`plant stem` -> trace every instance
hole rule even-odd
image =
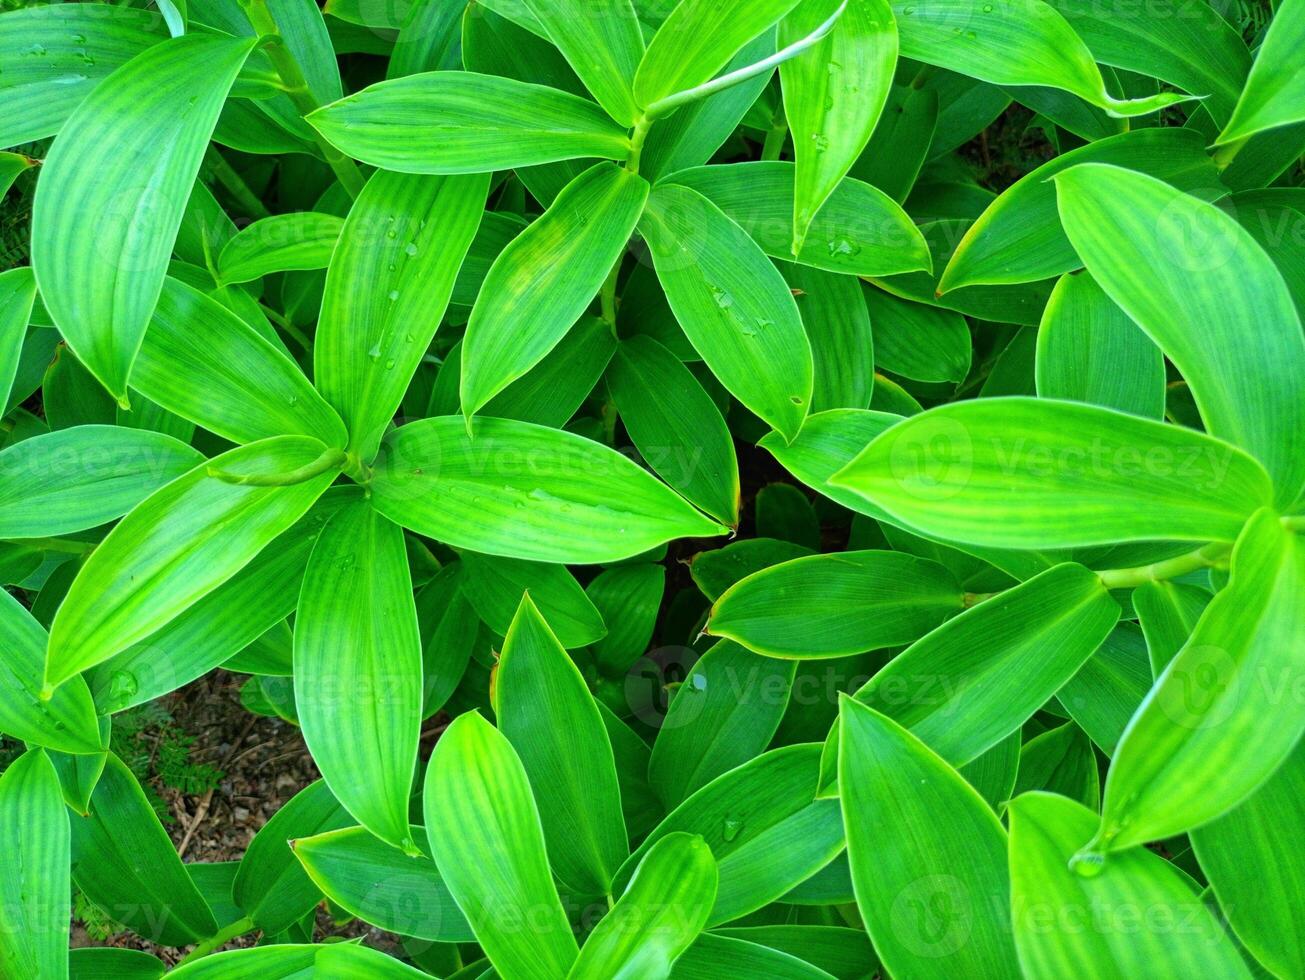
[[[1096,572],[1107,589],[1133,588],[1149,582],[1170,579],[1217,564],[1231,552],[1232,545],[1225,542],[1211,542],[1194,551],[1155,563],[1131,568],[1112,569]]]
[[[302,330],[286,317],[270,307],[260,303],[261,310],[274,324],[298,343],[306,353],[311,353],[313,348],[313,342]]]
[[[1215,166],[1221,172],[1227,169],[1232,163],[1238,154],[1247,143],[1247,137],[1217,146],[1214,150],[1212,155]]]
[[[267,40],[266,50],[283,83],[283,88],[301,115],[307,115],[320,107],[307,82],[295,57],[288,47],[265,0],[238,0],[257,33]],[[314,137],[326,160],[347,192],[356,200],[366,181],[354,161],[344,155],[314,130]]]
[[[341,449],[327,449],[314,461],[292,470],[279,473],[270,473],[238,474],[211,467],[207,469],[207,475],[233,485],[265,487],[290,486],[302,483],[333,469],[340,470],[348,460],[345,451]]]
[[[642,151],[649,131],[655,119],[650,115],[645,113],[636,121],[631,138],[631,147],[625,165],[631,173],[638,175]]]
[[[1281,522],[1285,528],[1296,533],[1305,533],[1305,515],[1294,515],[1281,518]]]
[[[268,217],[271,213],[242,177],[216,149],[210,149],[205,161],[210,173],[223,187],[249,216],[256,219]]]
[[[621,265],[621,257],[614,264],[602,287],[600,294],[601,314],[603,320],[608,324],[613,336],[617,338],[617,316],[616,295],[618,275]]]
[[[773,116],[771,129],[767,132],[762,149],[761,160],[766,161],[775,161],[779,159],[788,135],[789,128],[782,100],[777,103]]]
[[[191,952],[178,961],[177,966],[181,966],[211,953],[233,939],[255,928],[252,918],[244,917],[230,924],[213,935],[197,944]]]

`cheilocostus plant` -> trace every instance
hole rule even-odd
[[[0,318],[0,978],[363,978],[1057,978],[1305,976],[1305,60],[1305,0],[1150,0],[407,0],[130,0],[8,6],[0,22],[0,184],[4,199]],[[219,669],[239,677],[244,708],[298,727],[320,777],[275,811],[237,862],[184,862],[141,767],[124,762],[114,724]],[[136,939],[70,950],[73,895]],[[323,903],[350,937],[317,924]],[[211,765],[195,786],[223,793]]]

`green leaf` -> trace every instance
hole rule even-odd
[[[239,444],[284,435],[311,436],[333,447],[343,447],[346,436],[339,417],[317,392],[299,366],[217,300],[169,276],[164,284],[132,374],[131,386],[153,402]]]
[[[671,980],[718,980],[722,976],[728,976],[733,980],[831,980],[830,974],[790,954],[736,938],[729,938],[712,932],[703,934],[675,963],[670,974]]]
[[[1299,378],[1305,374],[1305,337],[1288,289],[1267,255],[1237,223],[1214,206],[1187,195],[1154,178],[1103,165],[1081,165],[1054,177],[1063,224],[1076,249],[1103,290],[1151,337],[1188,382],[1208,431],[1247,450],[1261,461],[1272,476],[1280,505],[1294,501],[1305,479],[1305,401],[1299,397]]]
[[[1021,754],[1021,730],[1016,730],[969,763],[957,768],[957,772],[969,783],[998,814],[1002,812],[1006,803],[1011,797],[1018,776]]]
[[[391,932],[435,942],[471,942],[475,937],[430,857],[424,853],[414,856],[404,854],[361,827],[347,827],[292,840],[293,854],[317,888],[332,902],[364,921]],[[425,851],[425,829],[413,826],[411,835]]]
[[[883,964],[894,975],[917,977],[981,976],[988,978],[1021,976],[1011,939],[995,909],[1004,908],[1009,891],[1006,833],[990,807],[946,762],[894,721],[846,697],[840,702],[839,776],[842,808],[857,905]]]
[[[342,980],[422,980],[430,975],[378,951],[349,941],[312,945],[288,943],[250,948],[230,950],[187,963],[171,972],[180,980],[300,980],[305,977],[338,978]]]
[[[253,45],[252,41],[192,34],[163,42],[140,53],[93,90],[66,121],[43,166],[32,218],[32,263],[46,308],[60,332],[93,375],[125,405],[128,377],[163,282],[171,249],[206,145],[226,95]]]
[[[1305,99],[1305,71],[1300,62],[1299,54],[1305,44],[1305,10],[1299,2],[1285,2],[1276,9],[1257,52],[1248,78],[1231,118],[1217,140],[1219,144],[1233,143],[1265,130],[1305,120],[1305,111],[1300,107]]]
[[[624,456],[600,444],[571,433],[507,420],[483,418],[472,419],[472,437],[459,416],[418,421],[400,428],[387,439],[372,486],[373,506],[399,524],[452,545],[486,553],[550,562],[591,563],[621,560],[678,537],[698,537],[724,533],[725,529],[697,512],[670,490]]]
[[[270,542],[300,518],[333,480],[338,470],[330,469],[290,486],[239,485],[208,475],[216,469],[233,478],[266,476],[316,464],[322,457],[324,446],[306,437],[284,436],[234,449],[174,480],[143,501],[117,525],[86,560],[53,621],[45,672],[47,685],[56,685],[152,634],[233,576]]]
[[[1275,773],[1239,806],[1212,822],[1191,832],[1192,847],[1233,929],[1259,961],[1279,976],[1299,975],[1305,968],[1305,868],[1288,856],[1300,852],[1305,821],[1305,743],[1299,743]]]
[[[1270,500],[1272,490],[1261,467],[1235,447],[1193,431],[1092,406],[1032,398],[987,398],[941,406],[903,421],[880,435],[829,482],[860,494],[911,528],[952,541],[1004,548],[1057,548],[1135,540],[1173,539],[1186,540],[1234,539],[1247,517]]]
[[[169,436],[146,430],[103,425],[80,425],[29,438],[0,452],[0,538],[23,538],[53,536],[95,527],[117,519],[157,489],[196,466],[203,458],[196,450]]]
[[[591,652],[599,668],[615,675],[623,674],[648,647],[652,637],[665,589],[666,571],[663,566],[651,563],[636,563],[607,569],[599,573],[584,590],[608,627],[606,635],[591,645]]]
[[[1158,676],[1187,641],[1211,598],[1211,593],[1197,586],[1173,581],[1146,582],[1132,593],[1132,602],[1143,634],[1153,676]]]
[[[1101,828],[1083,855],[1088,871],[1100,867],[1100,853],[1171,836],[1212,821],[1251,794],[1289,754],[1305,726],[1299,706],[1283,694],[1305,679],[1305,649],[1296,640],[1305,628],[1305,546],[1266,508],[1251,518],[1234,549],[1229,584],[1210,602],[1185,646],[1169,662],[1122,736],[1107,778]]]
[[[380,171],[372,176],[349,212],[327,275],[314,349],[315,379],[324,396],[348,423],[351,450],[365,462],[372,458],[434,336],[449,301],[456,276],[477,229],[488,189],[488,176],[414,176]]]
[[[1079,401],[1159,420],[1164,415],[1166,383],[1163,353],[1105,293],[1088,272],[1063,275],[1053,291],[1038,332],[1035,374],[1037,390],[1040,397]]]
[[[459,561],[441,569],[417,594],[415,601],[423,639],[424,692],[423,717],[431,715],[446,703],[463,677],[480,635],[480,620],[461,587],[464,569]]]
[[[224,245],[217,259],[219,283],[226,284],[249,282],[271,273],[293,270],[309,270],[327,268],[341,231],[343,221],[335,215],[309,211],[271,216],[254,222],[244,228]]]
[[[492,417],[509,418],[555,428],[563,428],[573,417],[596,387],[616,350],[617,342],[608,323],[596,317],[587,315],[582,317],[535,367],[494,396],[482,409],[483,414]],[[450,414],[459,410],[455,385],[454,398],[447,411],[429,414]]]
[[[1060,223],[1056,202],[1056,188],[1048,179],[1077,164],[1091,162],[1110,164],[1152,175],[1184,191],[1218,193],[1218,176],[1199,133],[1183,127],[1141,129],[1090,143],[1061,154],[1028,173],[997,197],[965,231],[937,285],[943,293],[967,286],[1032,282],[1072,271],[1082,264]]]
[[[0,970],[8,977],[68,977],[67,955],[70,914],[70,883],[68,871],[70,856],[69,819],[55,771],[42,749],[31,749],[11,763],[0,777],[0,887],[6,899],[0,910]]]
[[[588,307],[623,252],[648,197],[648,183],[641,178],[610,163],[599,163],[570,182],[541,217],[508,244],[491,267],[469,321],[462,351],[461,402],[464,414],[470,417],[503,388],[526,373],[552,349]]]
[[[109,753],[103,772],[92,795],[90,816],[72,821],[72,877],[89,899],[142,937],[163,945],[180,946],[213,935],[218,929],[211,910],[192,881],[135,776],[116,754]]]
[[[813,219],[865,148],[884,108],[897,59],[898,45],[896,24],[888,0],[849,0],[831,31],[814,46],[780,65],[784,110],[793,138],[796,167],[792,254],[799,254]],[[778,43],[782,48],[799,41],[820,27],[836,5],[829,0],[802,0],[780,23]]]
[[[605,728],[584,678],[527,594],[522,599],[505,639],[495,676],[494,706],[501,731],[515,750],[530,782],[547,845],[549,862],[559,880],[575,893],[598,896],[610,893],[613,876],[629,852],[612,749]]]
[[[983,3],[976,0],[940,0],[927,4],[893,3],[893,12],[897,16],[901,56],[954,71],[997,85],[1050,87],[1069,92],[1117,117],[1142,116],[1188,98],[1176,93],[1162,93],[1138,99],[1116,99],[1108,92],[1091,52],[1053,5],[1036,0],[1017,6]]]
[[[680,493],[723,524],[738,526],[740,496],[738,466],[733,440],[719,409],[692,373],[678,358],[650,336],[636,335],[621,341],[606,375],[609,390],[632,442],[652,469]]]
[[[792,295],[778,272],[747,234],[704,196],[683,186],[663,183],[651,195],[640,227],[650,248],[657,274],[681,328],[719,380],[740,402],[792,441],[807,414],[813,387],[812,354]]]
[[[1096,812],[1100,807],[1100,779],[1097,761],[1092,744],[1081,728],[1071,721],[1034,737],[1024,744],[1020,755],[1017,781],[1012,796],[1032,791],[1048,791],[1071,799]]]
[[[842,851],[844,843],[842,821],[835,801],[814,799],[819,772],[819,745],[793,745],[768,752],[722,775],[692,794],[656,827],[623,866],[617,877],[618,885],[628,880],[641,859],[656,842],[671,833],[701,834],[716,857],[720,880],[709,926],[733,921],[774,901],[830,863]]]
[[[31,269],[27,267],[19,267],[0,273],[0,412],[7,411],[9,401],[18,372],[21,354],[36,295],[36,285]]]
[[[898,298],[880,289],[863,288],[864,303],[868,309],[875,339],[874,362],[876,367],[908,379],[927,382],[961,382],[970,371],[973,342],[964,316],[954,311]]]
[[[712,79],[746,43],[774,24],[796,5],[797,0],[680,0],[653,36],[635,74],[632,91],[636,102],[645,109],[668,96],[693,88]]]
[[[787,707],[797,664],[757,655],[729,641],[721,641],[699,659],[676,692],[661,723],[648,766],[648,780],[664,806],[670,810],[717,777],[761,754],[772,741]]]
[[[600,640],[608,632],[604,619],[569,570],[563,565],[541,563],[484,555],[466,550],[461,557],[464,573],[462,588],[482,621],[499,636],[506,636],[521,607],[523,595],[529,595],[532,604],[547,621],[561,644],[568,649],[583,647]]]
[[[1106,755],[1111,756],[1128,722],[1149,690],[1153,680],[1147,658],[1146,645],[1136,624],[1122,621],[1058,694],[1058,700],[1077,723]]]
[[[954,767],[967,764],[1020,727],[1080,669],[1117,623],[1121,611],[1097,576],[1080,565],[1064,564],[1052,568],[965,611],[915,642],[880,670],[856,692],[855,699],[894,720]]]
[[[1095,823],[1095,814],[1069,799],[1042,793],[1029,793],[1010,803],[1010,881],[1014,936],[1024,977],[1051,978],[1069,975],[1108,976],[1192,976],[1249,977],[1238,952],[1186,876],[1163,858],[1140,847],[1114,857],[1098,877],[1083,877],[1067,868],[1070,856]]]
[[[698,191],[747,232],[767,255],[842,274],[882,276],[932,268],[928,245],[905,211],[884,192],[860,180],[845,178],[836,186],[823,206],[815,213],[800,251],[795,257],[792,252],[791,221],[795,206],[796,169],[793,163],[778,161],[757,161],[718,166],[704,166],[678,171],[664,180]]]
[[[613,977],[668,977],[674,960],[689,947],[705,925],[715,899],[718,872],[712,852],[701,837],[675,833],[661,838],[643,857],[623,895],[585,941],[584,947],[568,976],[569,980],[606,980]]]
[[[303,582],[294,635],[295,704],[306,744],[332,793],[359,822],[383,840],[410,853],[416,848],[409,834],[408,807],[421,727],[423,691],[421,645],[403,532],[363,500],[345,505],[326,523],[313,549]]]
[[[165,967],[162,961],[142,951],[115,947],[81,947],[68,950],[68,964],[71,980],[158,980],[164,975]]]
[[[632,92],[633,78],[644,53],[643,35],[631,0],[608,0],[587,6],[581,13],[564,0],[523,0],[523,4],[537,19],[549,39],[558,47],[589,90],[612,118],[623,126],[633,126],[638,112]]]
[[[275,812],[250,841],[241,860],[231,889],[234,902],[261,930],[270,935],[284,931],[310,911],[321,900],[322,894],[295,860],[296,855],[287,845],[292,839],[326,832],[350,825],[353,821],[322,780],[317,780],[301,790]]]
[[[696,585],[708,599],[715,601],[731,586],[752,574],[774,565],[814,553],[810,548],[787,541],[769,538],[749,538],[734,541],[721,548],[700,552],[691,559],[689,566],[691,575]]]
[[[712,635],[726,637],[768,656],[802,659],[840,656],[907,643],[917,639],[963,608],[962,592],[953,576],[938,563],[892,551],[854,551],[800,558],[762,570],[733,585],[715,603],[705,630]]]
[[[872,398],[874,381],[874,338],[861,284],[854,277],[787,262],[776,262],[793,293],[812,350],[814,377],[811,409],[813,413],[836,408],[867,408]]]
[[[777,924],[719,928],[713,931],[714,936],[738,939],[782,952],[819,967],[840,980],[854,980],[873,975],[878,967],[878,961],[868,937],[862,930],[833,925],[797,925]]]
[[[7,65],[0,86],[0,146],[14,146],[54,135],[78,106],[102,79],[146,49],[164,40],[168,35],[156,11],[98,3],[69,5],[41,5],[6,10],[0,21],[0,59]]]
[[[592,102],[564,91],[503,77],[463,71],[439,71],[382,81],[312,113],[306,119],[330,142],[347,155],[386,170],[423,174],[479,173],[584,157],[624,160],[630,148],[628,133]]]
[[[101,745],[95,709],[84,681],[77,677],[56,691],[48,700],[41,699],[41,676],[47,643],[46,632],[26,608],[6,590],[0,590],[0,731],[13,738],[67,753],[99,753]]]
[[[456,902],[475,930],[477,940],[501,975],[549,980],[565,975],[577,957],[577,944],[555,890],[548,865],[540,819],[525,770],[509,741],[476,713],[459,716],[439,738],[428,768],[424,793],[425,822],[434,860]]]

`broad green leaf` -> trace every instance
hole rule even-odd
[[[623,895],[585,941],[582,951],[568,976],[569,980],[609,980],[616,977],[669,977],[674,960],[695,940],[705,925],[715,899],[718,875],[714,855],[701,837],[678,833],[662,837],[643,857]]]
[[[878,967],[878,961],[868,936],[863,930],[834,925],[776,924],[719,928],[713,931],[713,936],[741,940],[790,955],[813,965],[842,980],[854,980],[873,975]]]
[[[1132,601],[1145,642],[1153,676],[1158,676],[1187,641],[1212,597],[1205,589],[1185,583],[1170,581],[1153,581],[1144,584],[1132,592]]]
[[[546,212],[503,249],[491,268],[469,320],[462,350],[461,403],[464,414],[470,417],[503,388],[526,373],[552,349],[588,307],[623,252],[648,197],[648,182],[610,163],[601,163],[584,172],[563,189]]]
[[[1305,67],[1301,66],[1300,53],[1305,44],[1305,6],[1297,0],[1284,0],[1274,12],[1232,116],[1218,139],[1218,143],[1226,144],[1245,139],[1260,131],[1305,120],[1302,104],[1305,100]]]
[[[778,21],[796,5],[797,0],[681,0],[658,29],[649,43],[634,78],[633,95],[638,105],[645,109],[670,95],[693,88],[712,79],[744,45]]]
[[[1040,397],[1083,402],[1155,419],[1163,418],[1166,386],[1163,354],[1150,338],[1117,306],[1086,271],[1061,276],[1049,300],[1038,332],[1035,372],[1037,390]]]
[[[786,710],[797,664],[760,656],[730,641],[722,641],[704,654],[678,688],[661,723],[648,766],[648,781],[668,811],[712,780],[761,754],[771,742]]]
[[[293,853],[316,887],[334,903],[364,921],[390,932],[436,942],[473,942],[474,936],[429,855],[407,856],[360,827],[345,827],[291,841]],[[411,834],[425,852],[424,829],[415,826]]]
[[[81,947],[68,950],[68,963],[71,980],[158,980],[164,975],[165,967],[161,960],[142,951],[115,947]]]
[[[137,779],[116,754],[109,753],[105,767],[92,796],[90,816],[72,820],[72,877],[86,897],[143,938],[165,945],[184,945],[212,935],[218,929],[211,910],[194,885]]]
[[[811,409],[812,413],[838,408],[867,409],[873,394],[875,353],[871,321],[860,282],[854,277],[787,262],[778,262],[778,267],[793,292],[812,351],[814,376]]]
[[[157,631],[233,576],[271,541],[300,518],[333,480],[339,468],[321,468],[325,446],[306,437],[284,436],[234,449],[198,467],[155,492],[124,518],[86,560],[53,621],[45,673],[47,685],[57,685]],[[273,477],[305,467],[316,469],[317,474],[290,486],[240,485],[209,474],[221,470],[229,479]]]
[[[626,132],[592,102],[564,91],[502,77],[461,71],[427,72],[379,82],[311,114],[306,119],[329,141],[346,154],[383,169],[405,173],[434,174],[478,173],[583,157],[623,160],[631,147]]]
[[[1034,0],[1019,5],[982,3],[977,0],[937,0],[928,4],[894,3],[902,57],[949,69],[1000,86],[1040,86],[1065,90],[1116,116],[1142,116],[1189,97],[1175,93],[1162,93],[1139,99],[1117,99],[1108,92],[1091,52],[1053,5]]]
[[[1276,513],[1264,508],[1249,521],[1234,550],[1229,583],[1206,608],[1187,643],[1170,661],[1122,735],[1108,774],[1100,829],[1082,854],[1086,870],[1099,869],[1103,853],[1180,833],[1216,819],[1250,795],[1288,756],[1305,726],[1305,719],[1287,692],[1297,689],[1305,675],[1305,648],[1297,641],[1305,629],[1305,550],[1298,536],[1280,524]]]
[[[650,563],[637,563],[605,569],[589,583],[585,591],[607,625],[607,634],[591,646],[591,652],[599,668],[616,675],[624,673],[637,658],[644,653],[650,643],[665,590],[666,570],[662,565]]]
[[[324,396],[347,422],[351,450],[365,462],[370,461],[441,321],[459,268],[477,230],[488,189],[488,176],[416,176],[379,171],[370,179],[350,211],[328,271],[314,347],[315,379]]]
[[[68,753],[99,753],[101,745],[95,709],[84,681],[77,677],[56,691],[48,700],[39,698],[47,638],[45,630],[24,606],[7,591],[0,589],[0,732],[14,739]]]
[[[0,20],[0,58],[6,65],[0,84],[0,146],[16,146],[56,134],[69,116],[101,80],[140,53],[168,37],[156,11],[100,3],[40,5],[7,10]]]
[[[156,490],[196,466],[203,458],[199,452],[171,437],[152,431],[105,425],[80,425],[29,438],[0,452],[0,538],[22,538],[53,536],[95,527],[117,519]]]
[[[1153,178],[1114,167],[1084,164],[1055,176],[1061,219],[1071,241],[1100,286],[1156,343],[1187,381],[1209,433],[1241,446],[1261,461],[1272,477],[1280,505],[1294,501],[1305,479],[1305,399],[1299,398],[1299,378],[1305,374],[1305,336],[1289,292],[1268,256],[1234,220],[1216,208]]]
[[[357,488],[340,487],[327,490],[302,518],[272,541],[232,577],[155,632],[88,670],[87,679],[100,713],[117,712],[154,699],[179,688],[227,661],[295,611],[310,551],[327,519],[345,503],[359,496]]]
[[[483,407],[482,412],[487,416],[513,419],[561,429],[576,413],[598,384],[616,349],[617,342],[608,323],[594,316],[582,316],[549,353],[525,375],[502,390]],[[454,399],[448,413],[455,413],[459,408],[455,386]]]
[[[527,979],[553,980],[566,974],[576,959],[578,947],[555,889],[548,865],[540,819],[525,770],[510,742],[475,712],[459,716],[439,738],[428,768],[424,792],[424,812],[431,852],[448,889],[475,930],[477,940],[500,974]]]
[[[788,953],[741,939],[718,935],[714,931],[700,936],[694,944],[676,960],[670,975],[671,980],[717,980],[724,975],[734,980],[831,980],[830,974]]]
[[[313,945],[288,943],[230,950],[187,963],[171,972],[180,980],[304,980],[309,977],[336,980],[422,980],[430,975],[389,956],[351,940]]]
[[[813,219],[866,146],[885,106],[897,58],[898,45],[896,24],[888,0],[849,0],[830,32],[813,46],[780,66],[784,111],[793,137],[796,166],[792,254],[799,255]],[[778,45],[782,48],[801,40],[819,28],[837,5],[829,0],[801,0],[780,23]]]
[[[1072,678],[1058,691],[1058,700],[1076,722],[1106,755],[1111,756],[1128,722],[1149,690],[1152,680],[1145,642],[1136,624],[1122,621]]]
[[[37,165],[38,161],[21,153],[0,152],[0,196],[5,195],[20,175],[32,167]],[[32,281],[30,269],[17,274],[25,280],[24,290],[28,289]],[[5,293],[5,303],[12,302],[10,291],[11,287],[0,287]],[[9,273],[13,272],[12,268]]]
[[[721,548],[700,552],[693,556],[689,564],[690,573],[696,585],[708,599],[715,601],[730,587],[745,578],[768,567],[801,557],[813,555],[812,549],[787,541],[769,538],[748,538],[734,541]]]
[[[940,626],[893,659],[856,692],[855,698],[906,728],[952,766],[965,765],[1020,727],[1078,671],[1118,621],[1120,610],[1097,576],[1080,565],[1062,564],[982,602]]]
[[[776,900],[831,862],[844,847],[842,821],[835,801],[814,799],[821,751],[819,745],[796,745],[772,750],[720,776],[691,795],[660,823],[626,862],[617,878],[618,885],[627,882],[641,859],[657,841],[670,834],[680,832],[702,835],[716,857],[720,880],[709,926],[733,921]]]
[[[1240,805],[1212,822],[1190,832],[1192,846],[1233,929],[1259,961],[1279,976],[1288,977],[1305,972],[1305,870],[1292,856],[1300,852],[1305,824],[1305,743],[1299,743],[1274,774]]]
[[[33,748],[11,762],[0,777],[0,889],[6,897],[0,909],[0,973],[7,977],[67,978],[70,911],[70,840],[69,817],[55,771],[44,751]]]
[[[663,183],[648,199],[648,209],[639,225],[650,248],[658,276],[681,328],[719,380],[740,402],[792,441],[807,414],[813,387],[812,355],[793,296],[779,273],[743,230],[702,194],[680,185]]]
[[[451,303],[455,306],[469,307],[473,305],[493,262],[511,240],[527,227],[527,222],[518,215],[487,210],[482,216],[481,222],[456,278],[451,297]]]
[[[326,269],[340,235],[342,220],[334,215],[309,211],[271,216],[254,222],[244,228],[224,245],[217,258],[218,281],[222,284],[249,282],[271,273],[293,270]]]
[[[644,836],[665,814],[649,785],[646,776],[651,752],[642,737],[623,721],[603,701],[598,701],[598,707],[608,734],[615,758],[623,812],[629,836],[636,839]]]
[[[462,590],[481,619],[497,635],[506,636],[515,617],[519,614],[523,595],[529,595],[532,604],[545,619],[561,644],[568,649],[583,647],[600,640],[608,632],[603,617],[565,565],[532,562],[466,552],[461,557],[463,569]]]
[[[22,350],[36,295],[35,279],[29,267],[19,267],[0,273],[0,412],[6,411],[18,372]]]
[[[944,292],[972,285],[1032,282],[1074,270],[1083,264],[1061,226],[1056,206],[1056,190],[1049,178],[1079,163],[1093,162],[1111,164],[1151,175],[1187,192],[1218,193],[1218,177],[1200,134],[1184,127],[1142,129],[1090,143],[1063,153],[1031,171],[1002,193],[966,230],[941,277],[938,288]]]
[[[838,273],[877,276],[931,269],[929,249],[919,230],[897,203],[879,189],[858,179],[846,178],[838,184],[812,220],[804,244],[795,257],[791,250],[791,225],[797,177],[794,164],[780,161],[757,161],[718,166],[704,166],[678,171],[664,180],[698,191],[747,232],[767,255]]]
[[[898,423],[875,439],[858,457],[831,478],[832,485],[859,493],[911,528],[951,541],[1006,548],[1057,548],[1135,540],[1233,540],[1249,515],[1270,501],[1272,492],[1262,467],[1234,446],[1187,429],[1087,405],[1033,398],[986,398],[941,406]]]
[[[1005,738],[970,762],[957,768],[957,772],[975,789],[994,810],[1000,814],[1012,794],[1018,774],[1021,754],[1021,730],[1017,729]]]
[[[800,558],[762,570],[733,585],[715,603],[705,629],[710,635],[726,637],[767,656],[802,659],[840,656],[907,643],[920,637],[963,609],[963,594],[953,575],[938,563],[893,551],[854,551]]]
[[[896,297],[882,290],[863,288],[864,302],[869,312],[875,342],[874,363],[876,367],[908,379],[926,382],[961,382],[970,371],[973,342],[964,317],[957,312]]]
[[[621,454],[575,434],[518,422],[488,418],[472,419],[470,437],[461,417],[442,417],[404,425],[386,440],[372,487],[372,505],[397,523],[448,544],[487,553],[550,562],[593,563],[624,559],[676,538],[723,534],[726,529],[698,513],[673,492]]]
[[[461,587],[464,569],[459,561],[443,567],[417,594],[415,601],[423,639],[423,682],[424,688],[423,717],[429,717],[447,702],[464,675],[481,633],[480,620]]]
[[[1092,744],[1082,729],[1071,721],[1034,737],[1024,744],[1020,756],[1017,781],[1012,796],[1034,791],[1051,792],[1069,798],[1095,812],[1100,808],[1100,779],[1097,761]]]
[[[60,332],[92,374],[121,402],[126,405],[128,378],[161,288],[173,242],[213,126],[234,79],[254,42],[192,34],[151,46],[115,72],[89,94],[64,124],[42,168],[32,219],[32,262],[44,303]]]
[[[332,793],[359,822],[383,840],[410,853],[416,849],[409,832],[408,805],[420,736],[423,689],[421,643],[403,532],[363,500],[345,505],[327,522],[313,548],[303,582],[294,635],[295,704],[306,744]]]
[[[284,435],[311,436],[333,447],[343,447],[345,438],[341,420],[311,384],[299,366],[217,300],[169,276],[165,281],[132,374],[131,386],[153,402],[239,444]]]
[[[840,702],[839,776],[843,817],[857,905],[878,953],[888,971],[898,976],[951,978],[957,976],[1020,977],[1014,946],[997,910],[1005,905],[1009,891],[1006,833],[991,808],[943,759],[894,721],[846,697]]]
[[[1083,877],[1068,869],[1069,858],[1094,825],[1097,816],[1076,802],[1046,793],[1029,793],[1010,803],[1010,883],[1014,938],[1024,976],[1038,980],[1074,975],[1095,976],[1211,976],[1242,978],[1250,975],[1231,941],[1185,875],[1161,857],[1141,847],[1116,855],[1098,877]]]
[[[386,78],[395,78],[443,68],[457,68],[460,64],[461,21],[464,9],[460,4],[446,0],[419,0],[409,6],[400,26],[386,70]]]
[[[583,676],[527,594],[522,600],[506,636],[495,675],[494,706],[501,731],[517,752],[530,783],[547,844],[549,862],[559,880],[578,894],[599,896],[611,893],[612,878],[629,851],[611,745],[602,720]]]
[[[603,0],[578,11],[564,0],[523,0],[523,4],[539,22],[548,38],[558,47],[589,90],[612,118],[623,126],[633,126],[638,112],[632,92],[632,83],[644,51],[643,35],[631,0]]]
[[[621,341],[606,375],[609,390],[632,442],[646,461],[666,482],[723,524],[738,526],[740,496],[738,466],[733,440],[719,409],[692,373],[677,357],[651,337],[636,335]]]
[[[297,863],[289,845],[293,839],[336,830],[350,825],[353,821],[322,780],[317,780],[298,792],[272,815],[251,840],[242,858],[231,889],[233,901],[258,927],[270,936],[283,931],[301,918],[321,900],[322,894]]]

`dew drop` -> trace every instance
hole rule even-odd
[[[405,247],[404,251],[409,256],[416,256],[419,250],[417,245],[413,242],[409,242]]]
[[[737,838],[743,826],[742,821],[734,817],[726,817],[723,823],[722,830],[722,837],[725,842],[732,842]]]

